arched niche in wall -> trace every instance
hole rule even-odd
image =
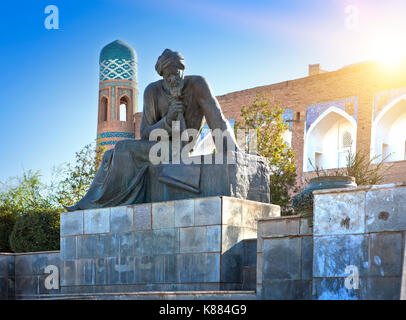
[[[120,98],[119,109],[119,120],[122,121],[129,121],[131,117],[130,114],[130,106],[129,102],[130,100],[127,96],[123,96]]]
[[[103,122],[108,120],[108,98],[104,96],[101,98],[100,109],[100,121]]]
[[[371,158],[375,158],[374,162],[379,162],[383,160],[386,162],[406,160],[406,94],[396,99],[384,107],[372,123],[371,136]]]
[[[356,144],[356,135],[357,125],[355,120],[342,109],[332,106],[320,115],[312,124],[306,133],[304,147],[304,171],[314,171],[311,163],[321,169],[326,169],[341,168],[346,166],[347,155],[349,151],[355,152]]]

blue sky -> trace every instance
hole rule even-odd
[[[324,69],[335,70],[345,65],[388,55],[405,53],[406,1],[390,0],[270,1],[172,0],[45,0],[2,0],[0,56],[2,62],[0,84],[0,134],[2,145],[0,160],[0,180],[21,174],[24,169],[41,170],[45,178],[49,178],[52,167],[73,159],[74,153],[96,138],[98,79],[98,56],[103,46],[118,38],[133,46],[138,56],[140,97],[147,84],[158,79],[154,66],[157,58],[166,47],[182,52],[186,62],[186,74],[200,74],[208,79],[216,95],[306,76],[308,64],[320,63]],[[59,8],[59,30],[48,30],[44,27],[45,7],[52,4]],[[358,24],[349,23],[349,5],[357,10]]]

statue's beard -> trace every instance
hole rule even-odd
[[[182,76],[182,78],[174,80],[170,81],[172,82],[167,82],[167,86],[169,90],[172,97],[177,98],[181,96],[182,95],[182,91],[184,84],[184,79]]]

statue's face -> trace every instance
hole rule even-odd
[[[181,86],[183,81],[184,74],[184,70],[171,65],[169,66],[163,70],[162,75],[165,81],[169,87],[174,88]]]

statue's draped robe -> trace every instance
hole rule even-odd
[[[142,203],[146,201],[146,173],[150,165],[149,152],[155,141],[149,141],[149,135],[153,129],[165,129],[171,137],[171,127],[167,124],[166,117],[170,103],[170,95],[168,90],[165,86],[164,81],[160,80],[149,85],[144,91],[144,105],[140,131],[141,139],[128,139],[117,142],[114,148],[105,152],[101,164],[89,189],[85,196],[76,205],[66,208],[70,211]],[[224,117],[218,103],[205,79],[199,76],[185,76],[182,94],[182,99],[185,109],[184,116],[187,129],[192,128],[200,131],[204,116],[210,129],[217,129],[226,130],[235,142],[231,127]]]

